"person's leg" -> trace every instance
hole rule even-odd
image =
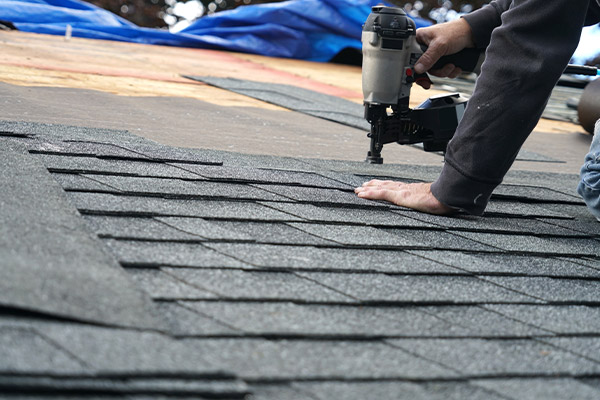
[[[584,200],[591,213],[600,221],[600,120],[597,120],[595,127],[595,131],[589,153],[585,156],[584,164],[581,169],[580,180],[577,190]]]

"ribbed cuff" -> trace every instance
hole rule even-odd
[[[481,182],[467,177],[446,162],[438,179],[432,184],[431,189],[432,193],[439,201],[448,206],[462,210],[470,214],[477,215],[482,215],[485,209],[493,191],[500,182],[494,184]]]

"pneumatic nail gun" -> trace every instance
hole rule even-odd
[[[372,140],[366,161],[372,163],[382,163],[381,151],[384,144],[395,142],[402,144],[423,143],[424,151],[445,151],[447,143],[452,137],[465,109],[468,99],[463,95],[456,93],[432,97],[414,109],[409,108],[409,97],[412,84],[420,79],[429,79],[426,74],[417,75],[414,70],[414,65],[426,49],[417,44],[415,22],[400,8],[375,6],[363,26],[362,39],[363,62],[362,67],[362,82],[366,120],[370,123],[371,129],[367,136]],[[475,71],[483,60],[481,51],[476,49],[466,49],[454,55],[443,57],[433,68],[439,68],[451,63],[467,71]]]

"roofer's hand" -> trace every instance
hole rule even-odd
[[[428,72],[435,76],[455,78],[461,74],[462,70],[452,64],[445,65],[442,69],[430,70],[437,61],[443,56],[453,54],[468,47],[474,47],[471,29],[469,25],[463,18],[449,22],[418,29],[416,33],[416,38],[419,43],[429,46],[427,50],[420,58],[415,65],[415,71],[419,74]],[[425,89],[429,89],[431,83],[423,79],[420,83]]]
[[[432,214],[443,215],[454,214],[456,210],[443,204],[434,197],[430,189],[432,183],[406,183],[391,181],[372,180],[363,184],[362,186],[355,189],[358,197],[373,200],[383,200],[405,207]]]

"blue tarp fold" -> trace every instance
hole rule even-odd
[[[269,56],[295,58],[316,61],[327,61],[346,48],[360,49],[361,26],[366,19],[372,6],[379,4],[382,0],[293,0],[283,2],[240,7],[201,18],[179,33],[172,33],[166,30],[142,28],[116,15],[85,2],[76,0],[0,0],[0,20],[9,21],[22,31],[59,35],[64,35],[69,24],[72,28],[72,36],[141,43],[219,49],[260,54]],[[416,20],[418,27],[429,25],[426,20]]]

